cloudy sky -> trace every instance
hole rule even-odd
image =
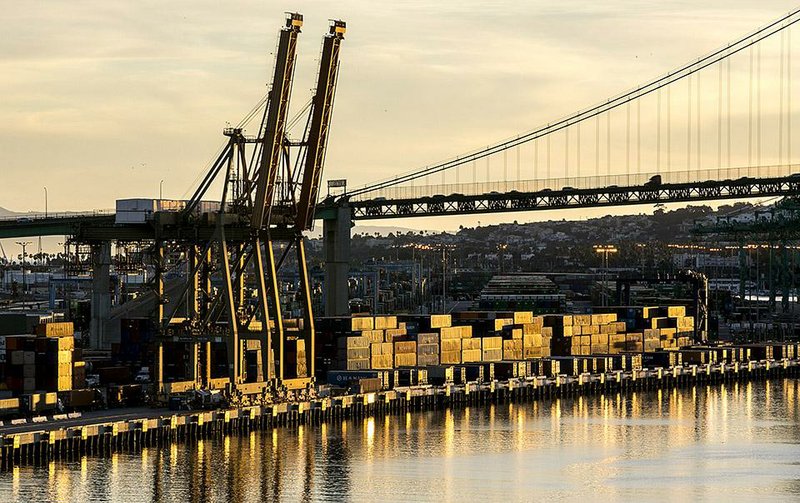
[[[521,132],[635,86],[739,37],[797,6],[789,0],[625,1],[425,1],[379,2],[365,0],[225,2],[208,1],[136,2],[81,1],[59,2],[6,2],[0,22],[0,171],[0,206],[17,211],[42,210],[45,185],[49,191],[49,211],[111,208],[118,197],[156,197],[163,179],[165,197],[185,198],[223,142],[221,130],[227,122],[237,123],[265,92],[284,10],[304,13],[293,104],[302,105],[311,94],[321,38],[331,17],[348,21],[325,177],[346,178],[352,187],[429,164]],[[396,222],[401,226],[450,229],[477,221],[499,221],[503,217]],[[558,217],[575,218],[582,215],[568,211]],[[531,214],[518,220],[542,218]]]

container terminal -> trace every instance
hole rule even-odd
[[[530,209],[531,204],[559,207],[644,202],[763,196],[796,197],[799,184],[786,174],[681,186],[656,174],[635,187],[613,186],[614,198],[602,191],[570,188],[504,196],[494,192],[486,201],[457,194],[440,198],[351,200],[358,191],[337,199],[330,192],[343,181],[328,181],[329,194],[318,204],[346,24],[335,19],[323,39],[315,92],[297,117],[288,116],[302,15],[291,12],[279,33],[273,76],[267,97],[241,124],[223,129],[226,143],[189,200],[134,198],[117,200],[115,213],[23,219],[0,225],[0,238],[66,234],[62,280],[50,274],[48,310],[30,294],[23,276],[22,300],[10,300],[1,315],[0,463],[6,469],[22,463],[37,463],[260,428],[341,420],[350,417],[602,393],[612,393],[797,376],[800,363],[795,331],[779,340],[737,340],[719,337],[719,327],[710,327],[709,277],[695,268],[679,268],[669,278],[616,277],[617,296],[610,295],[607,257],[618,250],[612,245],[597,245],[593,251],[605,259],[599,302],[569,303],[549,275],[496,274],[485,286],[479,302],[448,303],[445,271],[441,277],[441,305],[427,309],[398,309],[396,314],[377,314],[377,303],[352,299],[349,265],[352,220],[462,211],[466,213]],[[680,284],[684,296],[651,303],[631,303],[631,284],[665,282]],[[319,302],[320,281],[308,268],[307,242],[316,219],[323,219],[324,294]],[[87,289],[86,302],[58,301],[58,292]],[[415,286],[423,269],[413,264],[408,269]],[[290,135],[291,125],[305,124],[300,135]],[[244,128],[260,116],[254,135]],[[505,248],[497,247],[501,273]],[[446,245],[434,252],[449,253]]]

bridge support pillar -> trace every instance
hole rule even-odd
[[[350,206],[343,203],[324,216],[323,223],[323,248],[325,259],[325,316],[338,316],[350,314],[349,303],[349,288],[348,284],[350,253],[350,243],[352,222]]]
[[[111,336],[109,328],[110,322],[111,298],[111,280],[110,276],[111,254],[111,241],[104,241],[92,245],[91,254],[92,276],[91,310],[90,333],[90,348],[95,349],[109,349],[111,345]]]

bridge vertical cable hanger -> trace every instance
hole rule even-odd
[[[550,179],[550,162],[551,158],[550,154],[551,140],[551,135],[547,135],[546,138],[546,179]]]
[[[726,61],[726,69],[727,87],[726,98],[727,110],[726,114],[727,120],[726,132],[727,136],[726,144],[727,148],[727,159],[726,166],[731,168],[731,61],[729,57]]]
[[[671,169],[672,165],[671,160],[671,124],[672,126],[671,117],[671,108],[672,104],[671,97],[671,86],[666,86],[666,99],[667,103],[666,110],[666,168],[667,170]]]
[[[696,127],[696,168],[699,170],[702,164],[701,155],[702,155],[701,146],[701,120],[702,122],[701,113],[702,96],[701,87],[701,80],[702,72],[698,72],[695,77],[696,81],[696,118],[697,122]]]
[[[641,100],[636,100],[637,106],[637,120],[636,118],[637,126],[637,173],[641,173]]]
[[[753,65],[754,53],[752,45],[749,50],[749,84],[748,91],[749,89],[748,108],[748,165],[752,166],[753,152]]]
[[[756,76],[757,88],[756,100],[757,106],[757,131],[756,154],[756,161],[757,165],[761,165],[762,125],[761,91],[762,90],[761,77],[761,44],[756,44],[757,58],[757,78]]]
[[[687,102],[687,135],[686,150],[687,148],[686,167],[688,172],[691,168],[691,150],[692,128],[692,74],[687,79],[687,93],[688,97]]]
[[[719,63],[718,70],[718,83],[717,124],[717,166],[722,167],[722,114],[723,92],[723,65]]]
[[[792,132],[792,36],[792,29],[790,26],[787,30],[787,83],[787,162],[792,165],[792,139],[793,141]]]
[[[661,89],[657,90],[656,109],[656,171],[660,172],[661,168]]]
[[[349,191],[343,196],[348,198],[367,197],[368,192],[378,194],[380,190],[405,183],[416,178],[423,178],[432,173],[450,169],[483,157],[488,157],[524,143],[535,140],[594,117],[598,122],[600,114],[607,114],[606,123],[609,124],[610,114],[612,110],[634,99],[638,102],[643,97],[665,87],[669,98],[671,84],[689,77],[714,64],[724,61],[730,66],[730,57],[749,48],[752,53],[752,46],[792,26],[799,21],[798,15],[800,9],[796,9],[779,19],[729,44],[643,85],[576,113],[548,123],[544,126],[461,156],[392,178]],[[697,102],[698,122],[694,140],[690,137],[688,141],[690,150],[687,154],[687,165],[691,168],[691,141],[697,141],[697,166],[703,166],[702,127],[702,102]],[[606,170],[609,174],[614,171],[611,165],[610,135],[619,133],[610,131],[610,126],[606,132]],[[669,144],[670,128],[667,128],[667,166],[671,167],[671,149]],[[596,150],[596,173],[601,173],[598,153]],[[698,100],[702,100],[701,82],[698,82]],[[594,147],[599,151],[599,140]],[[751,134],[748,143],[752,143],[753,139]],[[552,174],[548,168],[548,178]],[[599,122],[595,127],[599,130]],[[663,162],[659,162],[663,168]]]
[[[611,109],[606,114],[606,175],[611,174],[612,170],[611,161]]]
[[[785,34],[782,30],[780,40],[779,89],[779,102],[778,125],[778,164],[783,164],[784,116],[784,88],[785,84],[784,79],[785,38]]]
[[[598,174],[600,170],[600,117],[598,114],[595,118],[595,173]]]
[[[631,118],[630,101],[627,102],[626,109],[626,175],[630,175],[630,154]]]
[[[579,122],[576,127],[577,128],[576,133],[577,138],[576,139],[576,177],[580,178],[581,174],[581,123]]]

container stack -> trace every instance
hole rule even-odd
[[[6,389],[16,394],[30,393],[36,391],[47,391],[51,392],[72,390],[75,385],[73,371],[75,366],[74,349],[74,330],[71,322],[51,322],[37,325],[34,330],[36,334],[6,335],[4,341],[6,354],[5,381]],[[85,368],[81,361],[79,366],[83,371],[82,380],[85,385]]]
[[[367,336],[349,336],[338,339],[337,364],[347,370],[365,370],[370,368],[371,363],[370,340]]]
[[[320,319],[318,323],[318,360],[329,360],[319,366],[320,370],[388,370],[410,367],[423,367],[549,360],[547,371],[560,370],[562,366],[570,372],[581,370],[589,372],[625,366],[628,356],[666,350],[677,350],[690,344],[695,321],[681,305],[668,307],[599,308],[606,311],[592,314],[553,314],[538,316],[528,311],[475,311],[436,315],[362,316]],[[680,357],[659,355],[652,358],[660,359]]]
[[[394,361],[395,367],[412,367],[417,365],[417,342],[408,340],[404,341],[398,341],[400,340],[394,342]]]
[[[417,366],[433,366],[441,364],[439,356],[440,352],[439,335],[435,333],[419,333],[417,336]]]
[[[441,364],[457,364],[461,363],[462,354],[462,335],[464,332],[461,327],[449,327],[440,329],[440,360]]]

